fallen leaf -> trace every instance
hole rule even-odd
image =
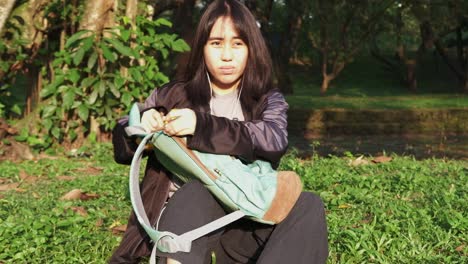
[[[23,170],[22,169],[19,173],[19,178],[23,180],[29,177],[29,175]]]
[[[73,189],[59,199],[64,200],[76,200],[80,199],[81,196],[83,192],[79,189]]]
[[[37,157],[37,159],[43,159],[56,160],[60,158],[56,156],[52,156],[44,153],[40,153]]]
[[[32,183],[36,182],[39,178],[35,176],[28,175],[24,170],[22,170],[19,172],[19,176],[20,178],[23,182]]]
[[[113,221],[113,223],[108,227],[111,229],[117,226],[122,225],[120,221],[116,220],[118,221]]]
[[[337,207],[340,209],[345,209],[350,208],[353,206],[350,204],[345,203],[347,204],[342,204]]]
[[[34,158],[34,156],[31,151],[29,147],[29,146],[19,143],[15,141],[11,141],[11,144],[14,152],[20,157],[25,160],[33,160]]]
[[[93,194],[83,193],[80,198],[81,200],[85,200],[96,199],[100,197],[98,194]]]
[[[88,167],[80,168],[76,169],[77,172],[82,172],[89,176],[90,175],[97,175],[103,172],[103,168],[99,167],[89,166]]]
[[[362,221],[361,219],[361,223],[366,224],[370,223],[372,221],[369,219],[363,219]]]
[[[63,175],[65,176],[58,176],[57,178],[58,180],[67,181],[71,181],[75,179],[75,177],[71,176],[67,176]]]
[[[97,220],[95,224],[96,227],[101,227],[103,224],[103,218],[102,220],[101,218]]]
[[[7,123],[5,119],[1,118],[0,119],[0,128],[1,130],[5,130],[7,133],[12,135],[17,134],[17,129],[11,126]]]
[[[117,234],[124,233],[126,231],[127,227],[127,225],[118,225],[120,226],[115,226],[111,228],[113,234]]]
[[[3,191],[16,190],[19,185],[19,183],[11,183],[7,184],[4,184],[0,185],[0,191]]]
[[[463,243],[462,245],[458,246],[455,250],[458,252],[460,252],[464,250],[465,246]]]
[[[84,207],[80,206],[74,206],[70,208],[73,210],[71,211],[73,211],[84,217],[88,216],[87,210]]]
[[[366,213],[365,218],[364,217],[361,221],[362,224],[367,224],[371,222],[374,218],[375,217],[371,214],[367,214]]]
[[[352,166],[356,166],[367,165],[371,163],[367,160],[363,158],[365,156],[361,156],[357,158],[356,159],[349,162],[349,165]]]
[[[377,157],[373,159],[372,158],[372,162],[377,163],[384,163],[389,162],[393,159],[391,157],[383,156],[379,156]]]
[[[79,189],[74,189],[66,194],[59,199],[64,200],[86,200],[95,199],[99,197],[99,195],[95,194],[88,194]]]
[[[8,127],[6,130],[7,133],[11,135],[16,135],[18,132],[16,128],[12,127]]]

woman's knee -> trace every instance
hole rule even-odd
[[[319,196],[311,192],[302,192],[297,201],[296,205],[302,209],[302,210],[309,211],[313,211],[317,212],[320,211],[324,211],[324,204]]]
[[[313,193],[309,192],[302,192],[292,212],[291,213],[291,217],[297,221],[301,223],[303,222],[309,224],[314,224],[318,228],[322,228],[326,227],[326,220],[324,204],[319,196]]]
[[[193,181],[183,185],[169,200],[165,209],[162,214],[160,222],[160,227],[179,234],[201,226],[225,215],[225,213],[223,209],[203,184],[197,181]]]
[[[170,204],[174,204],[181,203],[185,206],[193,204],[197,206],[202,206],[201,201],[211,200],[212,196],[206,188],[200,181],[195,180],[187,183],[181,186],[175,193],[169,201]]]

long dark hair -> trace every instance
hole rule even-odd
[[[243,73],[241,101],[242,106],[248,111],[252,111],[258,99],[272,88],[272,64],[271,57],[264,39],[253,15],[243,4],[236,0],[216,0],[209,5],[200,19],[192,44],[192,48],[187,66],[185,72],[184,78],[188,85],[186,85],[188,97],[194,106],[205,106],[209,104],[210,96],[210,92],[209,85],[206,74],[206,67],[204,57],[204,47],[207,42],[212,28],[219,17],[230,17],[239,36],[246,44],[248,48],[248,55],[247,64]]]

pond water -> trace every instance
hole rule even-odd
[[[301,156],[308,156],[315,153],[321,156],[333,155],[338,156],[343,156],[347,151],[355,155],[365,155],[376,156],[384,154],[389,155],[393,153],[400,155],[408,155],[413,156],[417,159],[422,159],[435,157],[438,158],[445,158],[461,160],[468,160],[468,135],[454,135],[450,136],[442,135],[437,136],[419,135],[356,135],[334,136],[311,137],[307,138],[299,135],[290,134],[290,146],[298,149]]]

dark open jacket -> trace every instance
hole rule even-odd
[[[186,95],[184,84],[180,82],[176,83],[170,83],[154,91],[147,99],[143,107],[143,111],[152,108],[166,113],[175,108],[192,108],[195,112],[197,120],[194,135],[187,138],[188,147],[203,152],[234,155],[248,162],[259,159],[268,161],[276,168],[287,147],[287,113],[288,106],[282,94],[278,90],[273,90],[263,96],[252,112],[243,112],[246,121],[235,121],[222,117],[217,117],[210,114],[209,106],[193,109]],[[155,223],[166,200],[169,192],[170,180],[169,174],[150,153],[141,187],[144,206],[150,221]],[[114,254],[110,262],[125,255],[142,256],[149,252],[149,242],[144,231],[139,225],[132,213],[126,232],[120,246]],[[113,132],[114,157],[117,163],[129,164],[137,147],[135,140],[126,136],[124,129],[128,122],[128,116],[119,120]]]

